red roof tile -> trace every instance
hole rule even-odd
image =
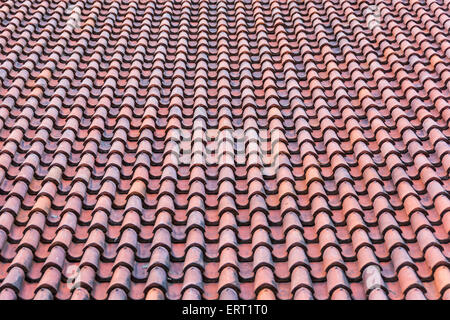
[[[450,150],[449,146],[450,4],[447,0],[325,1],[180,0],[5,1],[0,8],[0,299],[450,299]]]

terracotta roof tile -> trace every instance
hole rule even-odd
[[[0,257],[0,299],[231,299],[450,299],[449,239],[450,225],[449,79],[450,75],[449,3],[444,1],[287,1],[257,0],[85,1],[7,1],[0,7]]]

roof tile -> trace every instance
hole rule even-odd
[[[447,2],[313,1],[198,0],[78,2],[46,0],[39,2],[7,2],[0,9],[0,242],[0,299],[372,299],[450,299],[449,247],[450,215],[449,91],[446,86],[450,73]]]

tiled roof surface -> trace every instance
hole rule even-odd
[[[450,225],[450,150],[449,146],[450,8],[449,0],[305,1],[197,0],[39,1],[2,1],[0,8],[0,299],[273,299],[450,299],[449,239]]]

